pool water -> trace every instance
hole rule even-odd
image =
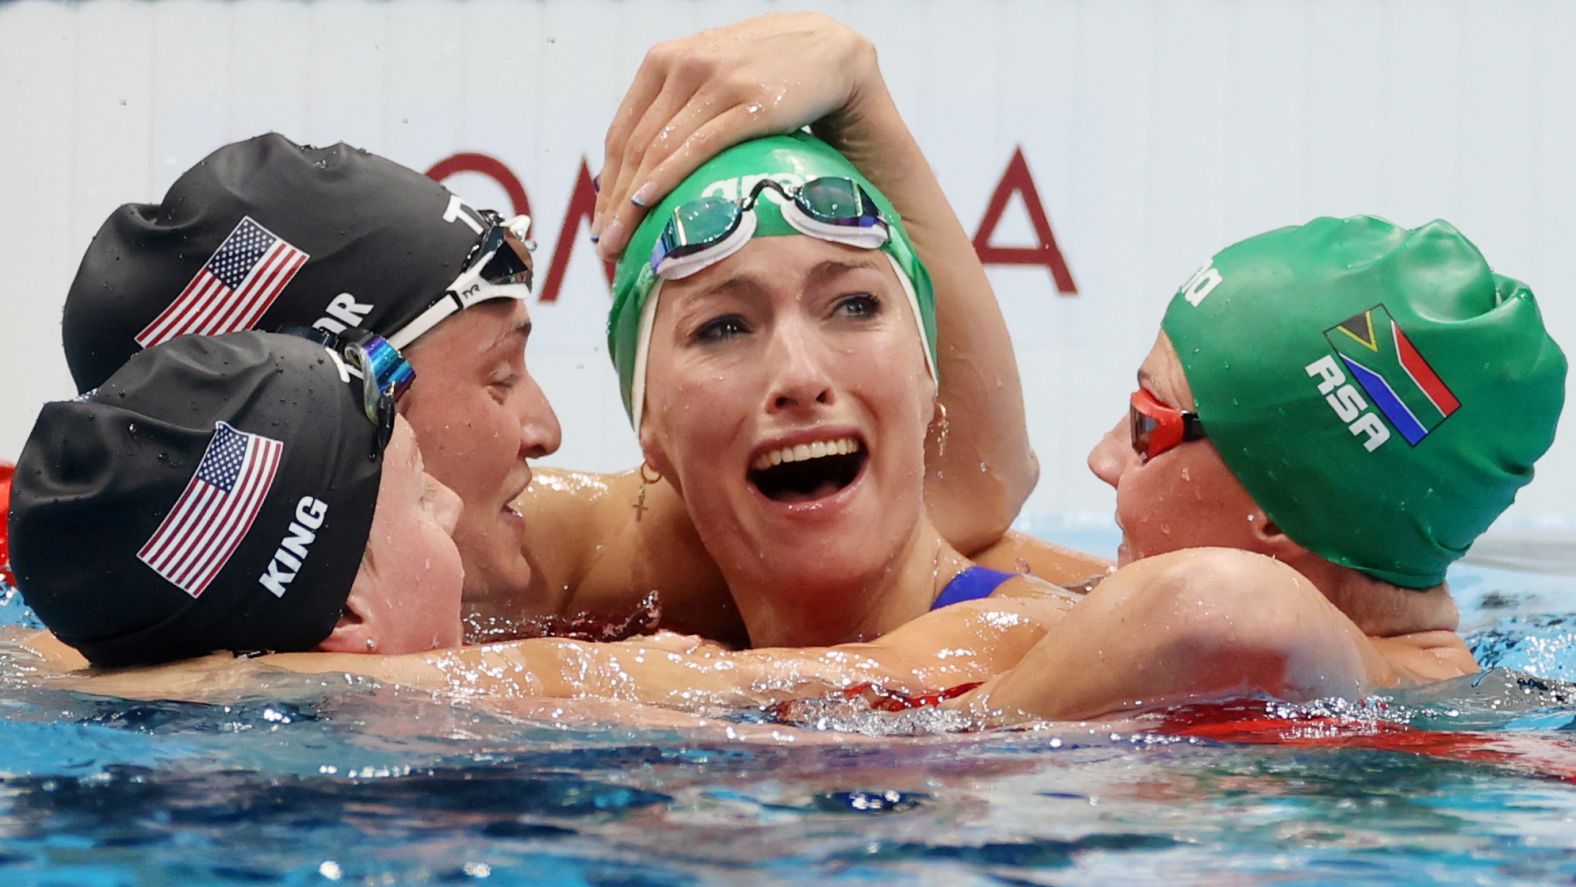
[[[1338,882],[1541,883],[1576,879],[1576,581],[1565,575],[1468,565],[1451,574],[1469,639],[1487,671],[1479,676],[1377,699],[1292,706],[1247,700],[1103,724],[1050,724],[1023,730],[956,733],[942,712],[875,713],[853,703],[806,707],[794,716],[806,729],[784,726],[757,712],[739,712],[709,726],[622,727],[592,706],[549,706],[536,715],[506,716],[364,682],[281,675],[258,696],[223,705],[116,700],[45,688],[0,650],[0,883],[535,883],[654,884],[847,880],[879,883]],[[1058,541],[1110,548],[1109,531],[1055,533]],[[0,608],[0,622],[25,623],[30,616],[14,598]]]

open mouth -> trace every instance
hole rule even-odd
[[[768,498],[781,503],[793,504],[811,502],[834,495],[854,482],[868,458],[868,451],[858,439],[845,437],[831,440],[782,447],[763,453],[756,457],[748,473],[748,481]]]

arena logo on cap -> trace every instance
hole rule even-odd
[[[771,179],[788,189],[801,188],[805,182],[804,177],[796,173],[786,172],[769,174],[755,174],[732,178],[717,180],[707,185],[702,191],[701,197],[719,196],[726,199],[736,201],[748,196],[757,184],[764,179]],[[777,202],[781,202],[781,196],[770,189],[762,192],[762,196]]]
[[[1382,303],[1352,316],[1323,332],[1327,343],[1376,408],[1409,445],[1415,447],[1460,407],[1460,402],[1419,351]],[[1373,422],[1361,422],[1355,413],[1370,417],[1366,403],[1346,381],[1334,359],[1327,354],[1305,368],[1310,376],[1320,377],[1320,391],[1355,434],[1367,432],[1369,452],[1384,442],[1373,433]]]

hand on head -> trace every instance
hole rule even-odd
[[[814,13],[781,13],[757,17],[655,46],[647,53],[608,130],[592,232],[605,259],[616,260],[644,215],[701,165],[732,145],[754,138],[786,133],[857,105],[860,87],[879,76],[874,48],[867,39],[825,15]]]

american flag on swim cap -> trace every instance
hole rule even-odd
[[[233,230],[177,298],[135,337],[140,346],[147,348],[185,334],[217,335],[252,328],[309,258],[307,254],[266,229],[247,215]]]
[[[161,524],[136,556],[169,582],[196,598],[200,596],[244,539],[265,499],[278,468],[284,448],[282,442],[236,430],[225,422],[217,422],[214,434],[191,480]]]

